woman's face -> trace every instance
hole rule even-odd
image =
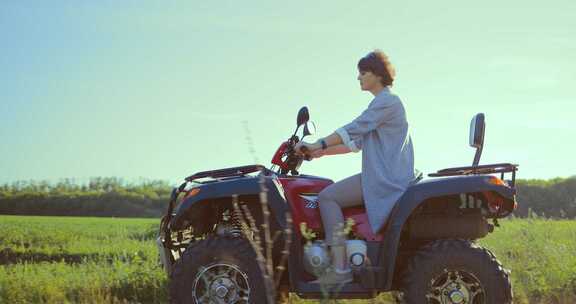
[[[370,91],[375,88],[380,84],[381,78],[380,80],[381,77],[376,75],[369,71],[359,71],[358,77],[357,78],[360,82],[361,89],[365,91]]]

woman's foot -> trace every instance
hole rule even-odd
[[[343,284],[352,282],[353,278],[352,272],[347,263],[346,258],[346,247],[343,245],[332,245],[330,249],[332,257],[332,266],[327,268],[325,272],[320,276],[318,280],[312,282],[326,285],[330,285]]]
[[[310,283],[314,283],[324,285],[336,285],[345,284],[349,283],[353,281],[353,272],[349,269],[345,270],[341,270],[334,267],[328,267],[324,273],[316,280]]]

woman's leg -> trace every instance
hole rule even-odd
[[[336,270],[345,271],[348,269],[346,261],[346,252],[345,243],[346,239],[342,232],[345,224],[341,208],[355,206],[363,204],[363,199],[361,183],[361,174],[357,174],[340,181],[329,186],[319,193],[319,206],[326,238],[326,244],[330,246],[333,257],[333,262]]]

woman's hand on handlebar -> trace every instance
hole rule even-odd
[[[308,143],[301,141],[302,142],[298,142],[294,147],[294,150],[297,155],[300,156],[310,155],[315,151],[317,147],[313,144]]]
[[[325,155],[325,150],[319,149],[317,149],[310,153],[310,155],[312,159],[317,158],[319,158]]]

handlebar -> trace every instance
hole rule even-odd
[[[313,158],[309,155],[310,151],[307,147],[300,147],[300,151],[296,151],[295,147],[300,140],[297,136],[294,135],[281,145],[276,152],[272,160],[272,164],[279,166],[279,173],[284,174],[291,172],[295,175],[299,174],[297,170],[300,166],[303,160],[309,161]]]
[[[301,151],[304,155],[304,157],[303,158],[308,161],[312,160],[312,157],[308,154],[310,153],[309,149],[305,146],[302,146],[300,150],[301,150]]]

